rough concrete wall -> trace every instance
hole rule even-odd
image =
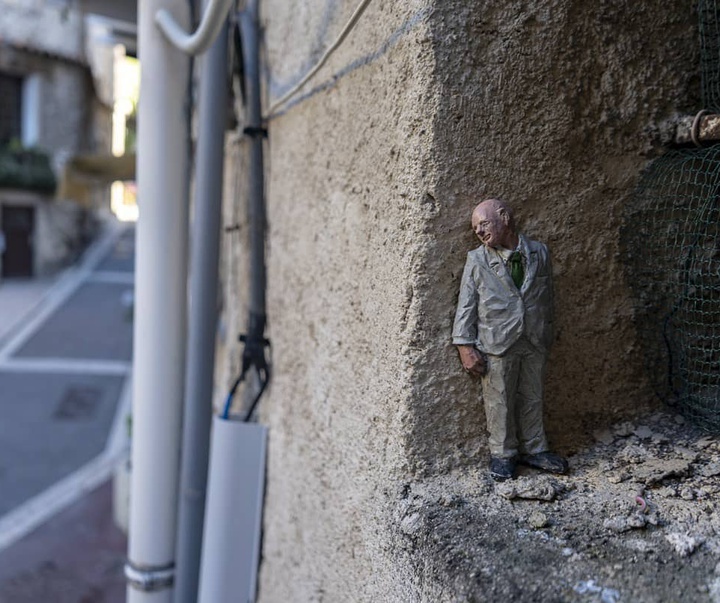
[[[695,112],[698,86],[697,34],[691,2],[587,3],[574,0],[472,4],[456,1],[437,3],[432,22],[441,106],[435,118],[433,156],[438,169],[433,218],[428,221],[417,283],[423,336],[417,358],[413,405],[415,417],[410,444],[417,470],[433,473],[464,462],[485,461],[478,453],[485,444],[483,412],[478,401],[478,382],[460,371],[456,352],[449,343],[454,307],[466,252],[478,244],[468,226],[473,204],[487,196],[501,196],[516,208],[522,231],[547,243],[554,258],[557,338],[550,359],[546,401],[547,427],[552,444],[567,452],[577,450],[591,430],[655,404],[643,373],[642,356],[631,320],[632,310],[619,256],[619,230],[625,205],[644,165],[658,149],[658,125],[679,111]]]
[[[261,419],[270,426],[268,481],[260,601],[309,601],[412,600],[412,579],[403,575],[387,543],[387,503],[401,486],[398,475],[406,475],[405,440],[412,352],[407,346],[416,335],[409,320],[414,266],[419,251],[417,241],[427,215],[426,191],[432,172],[427,160],[432,136],[432,50],[427,33],[425,2],[372,4],[347,41],[309,88],[324,87],[271,121],[267,160],[269,216],[268,302],[269,334],[273,344],[274,382],[261,408]],[[279,0],[263,3],[269,64],[268,85],[275,97],[300,78],[340,30],[357,4],[353,0],[289,3]],[[226,208],[226,225],[240,223],[240,230],[226,234],[228,308],[222,330],[229,343],[244,320],[242,292],[245,258],[229,240],[242,247],[245,234],[244,208]],[[229,350],[224,366],[237,365],[238,351]]]
[[[516,206],[523,231],[548,243],[555,261],[558,336],[548,382],[548,425],[551,439],[566,452],[581,445],[585,430],[653,405],[643,374],[617,248],[622,209],[643,166],[658,147],[656,124],[676,112],[693,109],[696,61],[694,19],[690,4],[600,2],[591,6],[576,0],[468,4],[459,0],[374,3],[332,61],[285,113],[271,120],[268,148],[269,260],[268,307],[275,379],[261,409],[261,420],[271,426],[260,601],[388,601],[453,600],[453,576],[437,576],[429,548],[411,551],[412,567],[402,551],[402,506],[414,480],[484,463],[484,421],[477,384],[462,373],[449,339],[465,252],[477,244],[467,225],[471,209],[485,195],[500,195]],[[269,97],[277,98],[306,72],[348,18],[356,2],[319,0],[296,3],[269,0],[263,4]],[[218,375],[222,390],[237,367],[239,350],[233,341],[244,325],[245,225],[242,206],[242,151],[235,147],[228,179],[232,205],[226,206],[226,226],[240,226],[225,236],[225,302],[223,362]]]

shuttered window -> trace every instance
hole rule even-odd
[[[21,115],[22,93],[22,78],[0,73],[0,145],[6,144],[13,139],[21,140]]]

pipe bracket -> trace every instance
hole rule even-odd
[[[134,564],[128,560],[125,565],[124,572],[127,583],[135,589],[145,592],[152,592],[169,588],[174,584],[175,572],[175,565],[173,564],[162,566],[143,566]]]

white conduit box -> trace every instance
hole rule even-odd
[[[260,551],[265,475],[267,428],[258,424],[227,420],[215,416],[213,426],[200,573],[198,603],[251,603],[255,602]]]

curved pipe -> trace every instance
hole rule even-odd
[[[155,16],[155,22],[166,38],[177,48],[191,55],[197,55],[206,50],[218,35],[225,21],[227,15],[234,0],[211,0],[203,15],[201,23],[193,34],[187,34],[176,22],[170,12],[165,9],[159,10]]]

